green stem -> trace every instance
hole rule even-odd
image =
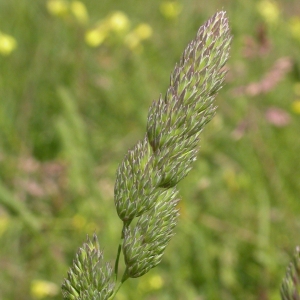
[[[120,242],[118,248],[117,255],[115,263],[115,269],[114,267],[115,272],[114,270],[115,274],[115,281],[117,281],[118,277],[118,272],[119,260],[122,246],[123,242],[123,240],[121,237]]]
[[[117,293],[121,287],[124,282],[129,278],[127,271],[127,267],[122,277],[122,280],[121,281],[116,288],[113,293],[108,299],[109,300],[110,300],[114,299]]]
[[[128,225],[128,224],[124,222],[123,225],[122,231],[121,233],[121,237],[118,248],[117,255],[115,262],[115,266],[114,270],[115,274],[115,281],[117,281],[118,277],[118,269],[120,256],[123,243],[124,239],[124,233],[125,229]]]

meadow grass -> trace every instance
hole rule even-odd
[[[300,32],[299,1],[210,1],[210,4],[193,0],[173,2],[153,1],[149,2],[123,1],[105,2],[90,0],[84,2],[88,16],[83,8],[68,0],[60,9],[51,9],[50,1],[6,0],[0,2],[0,32],[15,39],[15,46],[3,53],[0,34],[0,206],[0,299],[61,299],[60,286],[76,250],[90,233],[96,232],[107,259],[114,259],[121,226],[114,208],[113,189],[116,168],[127,150],[143,137],[146,126],[148,106],[168,88],[170,72],[185,46],[194,36],[199,26],[218,9],[227,10],[234,38],[228,68],[227,83],[217,99],[217,114],[202,136],[200,155],[190,175],[180,183],[181,196],[180,216],[175,236],[168,247],[161,264],[142,278],[126,282],[115,299],[279,299],[280,282],[296,245],[300,243],[300,181],[299,136],[300,114]],[[93,48],[87,42],[87,33],[94,29],[105,36],[104,41]],[[137,27],[142,24],[149,27]]]

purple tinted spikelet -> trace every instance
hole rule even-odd
[[[146,137],[143,141],[138,142],[132,150],[129,150],[123,161],[119,167],[117,173],[117,181],[116,179],[114,194],[116,209],[119,216],[125,223],[140,215],[151,208],[155,203],[159,193],[160,192],[156,189],[159,179],[153,167],[153,157],[151,154],[151,148]]]
[[[281,299],[284,300],[300,300],[300,247],[298,246],[294,254],[292,262],[288,266],[285,278],[283,280],[281,288]]]
[[[172,229],[175,227],[177,218],[179,214],[176,206],[179,200],[177,197],[178,193],[176,188],[166,190],[161,194],[153,208],[139,218],[137,224],[133,229],[127,226],[125,233],[125,237],[123,245],[123,250],[128,276],[132,278],[139,277],[143,275],[160,263],[164,251],[167,246],[169,241],[174,234]]]
[[[112,300],[123,282],[129,278],[140,277],[159,264],[166,248],[173,235],[179,214],[178,207],[179,198],[176,184],[188,174],[197,156],[201,131],[215,114],[215,107],[214,100],[224,81],[226,72],[223,68],[228,58],[231,39],[229,31],[228,22],[225,12],[218,12],[200,27],[195,38],[188,44],[179,62],[175,67],[170,78],[170,85],[164,97],[160,96],[158,100],[153,102],[149,110],[146,132],[144,139],[138,142],[125,156],[117,171],[114,192],[114,201],[118,217],[124,222],[114,270],[108,263],[103,263],[103,257],[95,234],[93,240],[88,239],[79,250],[68,273],[68,277],[64,281],[62,287],[64,299],[73,300]],[[117,285],[119,257],[122,251],[126,267],[121,280]],[[296,267],[291,269],[282,289],[284,293],[295,274]],[[282,299],[292,300],[297,298],[287,297]]]
[[[124,225],[123,236],[124,240],[122,248],[126,266],[126,277],[140,277],[160,262],[165,249],[172,235],[178,215],[176,204],[178,203],[176,185],[181,180],[187,175],[197,157],[200,134],[203,128],[212,118],[215,112],[214,100],[224,81],[226,72],[223,68],[228,58],[231,38],[225,12],[218,12],[199,29],[195,38],[188,44],[179,62],[175,67],[170,79],[170,85],[164,97],[160,96],[158,101],[154,101],[149,109],[146,136],[131,151],[130,149],[118,169],[115,186],[115,204],[117,212]],[[130,223],[137,217],[136,226]]]
[[[184,51],[179,63],[175,67],[171,75],[169,87],[164,98],[160,97],[158,101],[154,101],[149,110],[146,137],[128,152],[118,169],[115,187],[115,204],[119,217],[125,222],[129,222],[150,208],[160,192],[159,188],[169,188],[174,186],[189,173],[198,153],[199,137],[203,127],[213,118],[215,111],[214,100],[224,81],[226,72],[223,68],[228,58],[231,39],[226,12],[218,12],[202,26],[198,30],[196,37],[190,42]]]
[[[203,127],[213,118],[215,111],[214,100],[224,81],[226,72],[223,68],[228,58],[231,39],[227,18],[225,12],[218,12],[202,26],[200,27],[194,40],[189,43],[183,54],[179,63],[175,67],[170,79],[170,85],[164,98],[160,97],[158,101],[153,103],[149,110],[147,128],[147,134],[149,141],[156,156],[156,161],[161,162],[156,166],[161,178],[160,187],[174,186],[191,170],[191,165],[196,158],[198,149],[199,136]],[[182,158],[178,160],[178,154]],[[160,167],[163,163],[164,168]]]
[[[84,243],[83,247],[79,249],[73,262],[73,264],[68,273],[68,278],[64,280],[62,287],[62,291],[64,299],[71,300],[88,300],[90,299],[107,300],[113,292],[115,284],[113,277],[113,268],[107,263],[103,263],[103,254],[100,250],[98,240],[96,234],[91,241],[88,237],[86,243]]]

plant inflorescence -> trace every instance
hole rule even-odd
[[[281,299],[284,300],[300,300],[300,247],[297,247],[294,254],[292,262],[288,265],[287,271],[282,283],[281,290]]]
[[[179,199],[177,187],[177,183],[187,175],[196,159],[200,135],[202,130],[215,114],[215,107],[214,100],[224,81],[226,72],[224,66],[228,58],[231,39],[226,12],[218,12],[199,28],[196,36],[188,45],[184,51],[179,63],[175,67],[171,75],[169,87],[164,98],[160,96],[158,101],[154,101],[149,110],[146,133],[145,137],[135,145],[133,149],[129,150],[117,171],[114,193],[115,206],[119,217],[123,223],[120,242],[114,269],[108,264],[102,262],[103,258],[95,235],[92,241],[89,239],[78,252],[62,288],[65,299],[112,299],[123,282],[130,278],[140,277],[159,264],[170,239],[174,234],[174,229],[179,213],[177,206]],[[122,252],[126,267],[119,284],[117,284],[119,260]]]
[[[170,78],[170,85],[164,97],[160,96],[158,100],[153,102],[149,110],[145,137],[135,145],[125,156],[117,171],[114,193],[114,200],[117,213],[123,224],[120,241],[114,267],[109,263],[105,263],[95,233],[92,239],[88,238],[78,252],[62,286],[63,295],[65,299],[83,300],[94,299],[102,300],[113,299],[121,286],[128,278],[140,277],[159,264],[166,248],[173,235],[179,214],[177,205],[180,200],[177,189],[177,185],[190,171],[198,153],[200,135],[204,127],[214,116],[216,107],[214,101],[217,93],[223,85],[226,72],[224,67],[229,56],[231,37],[226,13],[222,11],[212,16],[205,24],[200,27],[195,38],[186,47],[178,64],[176,64]],[[299,248],[289,268],[281,290],[282,299],[286,300],[299,299],[299,253]],[[119,277],[119,264],[121,253],[124,258],[125,266],[123,274]]]

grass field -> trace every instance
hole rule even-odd
[[[218,109],[216,116],[203,133],[198,161],[189,176],[179,184],[183,200],[180,205],[181,216],[176,231],[160,265],[141,278],[127,281],[118,294],[117,300],[142,299],[218,299],[273,300],[280,299],[279,288],[288,263],[296,245],[300,244],[300,6],[299,0],[270,1],[266,0],[157,1],[117,1],[0,0],[0,300],[61,299],[60,287],[77,250],[88,234],[96,232],[107,259],[113,260],[116,254],[121,223],[115,211],[113,197],[115,172],[127,150],[143,137],[146,126],[148,106],[168,88],[170,73],[188,42],[194,37],[200,25],[218,10],[226,10],[229,16],[233,39],[227,82],[217,98]]]

